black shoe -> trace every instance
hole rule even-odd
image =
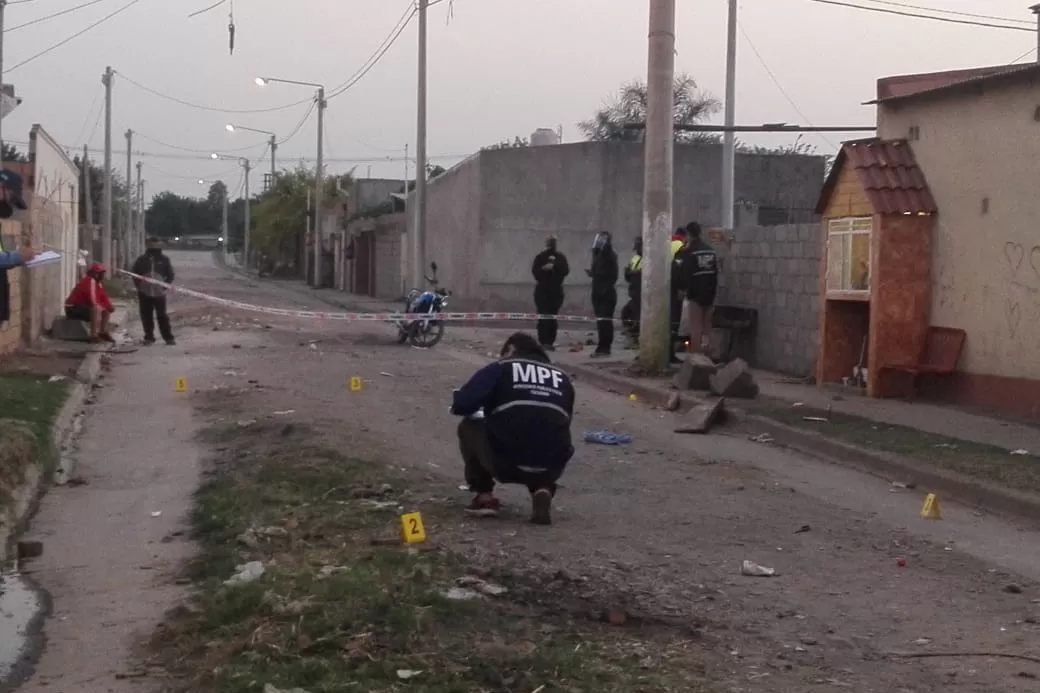
[[[539,489],[532,494],[532,508],[531,523],[541,525],[551,525],[551,508],[553,497],[552,491],[546,489]]]
[[[172,346],[176,345],[176,341],[173,337],[164,340],[166,345],[171,346]]]
[[[148,337],[146,336],[142,341],[142,345],[149,346],[154,345],[156,341],[154,337]]]
[[[590,355],[590,358],[604,358],[612,356],[610,351],[598,351],[598,350]]]

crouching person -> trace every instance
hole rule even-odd
[[[104,288],[104,281],[107,268],[101,264],[95,262],[65,300],[65,314],[67,319],[81,321],[89,324],[91,342],[113,342],[109,329],[109,321],[114,309],[113,305]]]
[[[479,516],[492,517],[499,515],[501,504],[494,494],[495,483],[525,485],[530,492],[532,501],[532,523],[551,525],[551,508],[557,482],[574,453],[570,430],[575,397],[573,387],[566,373],[552,365],[544,350],[534,338],[519,331],[507,339],[500,353],[500,360],[482,368],[460,389],[454,392],[452,414],[464,417],[458,428],[460,448],[465,465],[465,477],[471,491],[477,494],[466,512]]]

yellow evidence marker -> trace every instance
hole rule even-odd
[[[186,379],[182,377],[176,379],[175,384],[175,392],[180,393],[185,393],[188,391],[188,387]]]
[[[405,543],[410,544],[416,544],[426,542],[426,534],[420,512],[413,512],[401,515],[402,536]]]
[[[937,497],[934,493],[931,493],[926,496],[921,512],[921,518],[942,520],[942,515],[939,501]]]
[[[356,376],[352,376],[350,380],[350,387],[351,391],[356,392],[362,391],[363,387],[363,382],[361,378]]]

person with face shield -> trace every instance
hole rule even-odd
[[[585,271],[592,280],[592,288],[591,295],[594,314],[597,320],[598,344],[592,358],[606,357],[611,354],[614,335],[613,319],[617,301],[616,285],[619,277],[618,257],[611,244],[611,235],[607,232],[601,232],[596,235],[593,246],[591,268]]]
[[[546,248],[535,257],[532,266],[532,274],[536,283],[534,295],[536,310],[539,315],[550,316],[558,315],[564,300],[563,282],[569,273],[568,261],[564,254],[558,251],[556,236],[550,236],[546,241]],[[545,318],[538,320],[537,327],[538,340],[543,349],[553,352],[558,332],[558,320]]]
[[[155,325],[157,321],[162,338],[168,346],[176,343],[173,335],[167,310],[166,297],[166,288],[158,284],[135,277],[134,281],[138,294],[141,322],[144,333],[144,345],[155,344]],[[136,275],[169,284],[174,281],[174,270],[170,259],[163,254],[161,240],[155,237],[148,238],[146,252],[135,261],[131,271]]]

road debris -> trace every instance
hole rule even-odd
[[[421,670],[399,669],[396,672],[397,677],[402,680],[408,680],[417,677],[423,673]]]
[[[809,416],[803,416],[801,420],[808,422],[812,422],[829,423],[829,419],[823,417]]]
[[[286,689],[280,689],[270,684],[265,684],[264,686],[263,693],[310,693],[304,689],[300,688]]]
[[[745,576],[756,577],[772,577],[776,575],[775,569],[761,565],[749,560],[744,560],[741,565],[741,574]]]
[[[1029,451],[1025,449],[1017,449],[1010,451],[1010,454],[1014,456],[1026,456],[1031,455]]]
[[[764,444],[771,444],[775,442],[773,437],[765,433],[754,436],[749,436],[749,440],[753,442]]]
[[[607,431],[589,431],[584,433],[584,441],[587,443],[592,443],[612,446],[628,444],[632,442],[631,436]]]
[[[805,524],[795,531],[795,534],[804,533],[811,531],[811,527],[809,524]]]
[[[237,572],[223,583],[226,585],[232,585],[247,584],[253,582],[262,577],[265,572],[265,568],[262,562],[258,561],[252,561],[235,567]]]
[[[480,578],[472,576],[459,577],[455,582],[456,586],[474,591],[487,596],[496,597],[502,596],[508,592],[507,588],[493,583],[490,583]]]
[[[701,434],[709,432],[711,426],[725,415],[725,397],[698,400],[697,404],[693,406],[686,416],[686,421],[674,429],[676,433],[691,434]]]

